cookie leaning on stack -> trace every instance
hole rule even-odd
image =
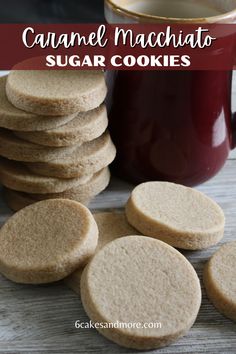
[[[0,156],[4,157],[0,159],[0,181],[5,187],[5,198],[9,206],[14,210],[39,200],[64,197],[87,203],[96,195],[107,187],[110,177],[108,166],[114,160],[116,151],[109,134],[106,130],[108,125],[107,111],[104,102],[107,90],[103,71],[50,71],[14,70],[7,76],[0,78]]]

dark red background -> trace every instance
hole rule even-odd
[[[83,56],[87,54],[92,56],[98,54],[106,56],[106,69],[118,69],[110,65],[110,57],[115,54],[122,55],[132,55],[136,56],[143,55],[189,55],[191,58],[191,67],[141,67],[137,66],[129,68],[125,66],[119,68],[119,70],[217,70],[228,70],[234,68],[235,58],[235,51],[236,25],[205,25],[201,24],[197,25],[171,25],[172,31],[177,33],[182,30],[186,33],[191,33],[200,26],[209,29],[211,36],[217,36],[217,40],[213,42],[212,47],[203,49],[192,49],[188,47],[176,49],[172,48],[149,48],[143,49],[139,47],[133,48],[126,46],[113,47],[112,38],[115,26],[107,25],[107,35],[110,39],[109,44],[106,48],[78,46],[68,49],[61,48],[56,50],[51,48],[42,49],[38,46],[31,49],[25,47],[22,41],[22,33],[26,27],[33,27],[36,33],[41,33],[54,32],[58,34],[65,33],[78,32],[82,35],[87,35],[92,32],[97,30],[100,24],[49,24],[51,25],[29,24],[0,24],[0,70],[9,70],[16,64],[26,59],[34,57],[41,57],[38,61],[29,62],[25,67],[18,67],[18,69],[49,69],[45,64],[47,55],[76,55]],[[148,33],[152,31],[165,31],[167,25],[116,25],[123,29],[131,29],[137,33]],[[77,69],[90,69],[86,67],[83,68],[79,67]],[[75,69],[71,66],[66,69]]]

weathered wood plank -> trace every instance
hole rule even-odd
[[[88,320],[79,298],[61,282],[52,285],[42,286],[27,286],[15,284],[0,276],[0,353],[63,353],[67,354],[80,353],[132,353],[133,351],[122,348],[110,342],[97,333],[96,330],[88,329],[78,330],[74,328],[74,321],[79,320],[84,321]],[[223,354],[236,353],[236,324],[220,315],[208,301],[203,288],[203,300],[201,309],[197,320],[189,334],[171,346],[158,351],[159,354],[190,353],[219,353]],[[218,176],[198,188],[217,201],[225,211],[226,217],[226,226],[224,242],[236,239],[236,160],[229,160],[224,168]],[[121,181],[114,178],[108,190],[97,197],[95,201],[91,204],[91,208],[97,210],[117,208],[122,208],[127,199],[132,188],[130,184]],[[201,252],[183,252],[193,264],[201,279],[202,271],[204,264],[209,257],[220,245]],[[4,222],[11,213],[1,198],[0,207],[0,222]]]

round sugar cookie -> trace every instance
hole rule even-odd
[[[93,140],[97,138],[103,134],[107,128],[108,124],[108,120],[107,113],[105,104],[91,111],[78,113],[78,115],[72,120],[66,124],[60,127],[53,129],[43,131],[39,132],[22,132],[14,131],[15,135],[24,140],[35,143],[40,145],[56,147],[65,146],[69,146],[77,144],[80,145],[86,142]]]
[[[60,70],[15,70],[13,69],[7,77],[6,93],[9,100],[15,107],[35,114],[48,115],[68,115],[76,112],[92,110],[100,105],[104,100],[106,96],[107,90],[103,71]],[[22,62],[15,67],[22,65]]]
[[[99,232],[98,244],[96,250],[97,253],[101,249],[108,243],[118,238],[130,235],[139,234],[127,221],[125,214],[121,212],[103,212],[101,213],[96,213],[93,215],[97,224]],[[78,294],[80,294],[80,282],[81,276],[84,268],[83,266],[79,268],[64,280],[67,285]]]
[[[105,168],[94,175],[88,182],[84,184],[61,193],[35,194],[29,194],[24,192],[20,192],[4,187],[4,198],[9,208],[15,211],[17,211],[27,206],[37,202],[41,200],[52,199],[69,199],[74,200],[81,203],[86,206],[90,204],[91,200],[98,194],[102,192],[107,186],[110,180],[110,173],[108,168]]]
[[[126,213],[129,223],[139,230],[142,234],[159,239],[175,247],[188,250],[197,250],[206,248],[218,243],[222,239],[224,232],[225,219],[223,211],[214,201],[203,194],[193,189],[172,183],[164,182],[147,182],[136,187],[133,191],[126,206]]]
[[[205,267],[203,275],[203,279],[207,294],[210,300],[219,311],[227,317],[235,321],[236,321],[236,241],[234,241],[229,243],[225,244],[214,254]]]
[[[95,196],[102,192],[108,185],[110,181],[110,172],[108,166],[93,175],[89,177],[89,179],[84,183],[78,185],[70,189],[68,189],[60,193],[49,193],[45,194],[33,193],[29,194],[29,196],[36,200],[53,199],[61,198],[70,199],[78,201],[91,199]]]
[[[11,104],[8,100],[6,96],[5,90],[6,82],[7,77],[0,77],[0,127],[5,128],[12,130],[23,131],[41,131],[56,128],[65,124],[76,117],[77,113],[71,115],[61,116],[47,116],[37,115],[20,110]]]
[[[185,257],[172,247],[158,240],[143,236],[126,236],[111,242],[104,247],[94,256],[85,269],[81,278],[81,297],[84,308],[90,318],[94,323],[121,324],[120,326],[97,328],[99,332],[109,339],[122,346],[130,348],[146,350],[162,347],[170,344],[185,334],[195,322],[201,303],[201,290],[199,280],[195,271]]]
[[[97,245],[98,231],[96,223],[91,213],[86,207],[79,203],[74,201],[62,199],[39,202],[22,209],[11,217],[0,230],[0,272],[6,277],[15,282],[33,284],[47,283],[57,281],[65,277],[74,271],[80,265],[86,262],[94,252]]]
[[[90,175],[95,173],[107,166],[113,161],[116,155],[116,149],[114,145],[108,132],[106,132],[100,137],[90,142],[85,143],[79,147],[75,149],[72,153],[50,161],[46,163],[42,162],[32,163],[26,163],[26,165],[31,171],[44,176],[48,176],[60,178],[69,178],[78,177],[82,175],[88,174]]]
[[[0,181],[4,186],[14,190],[29,193],[40,193],[44,194],[49,193],[60,193],[83,184],[91,180],[92,176],[84,176],[76,178],[68,179],[62,179],[37,175],[30,171],[22,164],[18,162],[8,160],[0,157]]]
[[[13,211],[18,211],[30,205],[38,202],[39,201],[35,199],[34,200],[32,196],[26,193],[22,192],[20,192],[4,187],[3,190],[3,196],[6,203],[9,208]],[[79,200],[75,200],[86,206],[88,206],[90,202],[90,199],[81,199]]]
[[[0,132],[0,155],[11,160],[23,162],[49,162],[60,161],[69,162],[75,160],[78,165],[80,164],[80,156],[82,158],[86,157],[86,153],[90,153],[91,149],[94,152],[100,152],[102,148],[109,148],[112,144],[109,133],[105,132],[102,136],[96,139],[91,142],[85,143],[82,145],[77,145],[62,147],[48,147],[40,145],[25,141],[15,136],[12,132],[2,129]]]

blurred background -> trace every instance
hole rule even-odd
[[[0,0],[1,7],[0,12],[0,23],[64,23],[104,22],[103,9],[103,0],[10,0],[4,1]]]

